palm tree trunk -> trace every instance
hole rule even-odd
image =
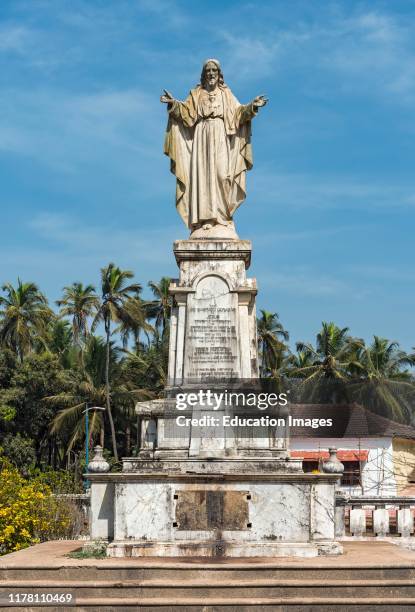
[[[130,454],[131,446],[131,428],[129,424],[126,428],[126,439],[125,437],[126,443],[126,454],[129,458]]]
[[[106,406],[108,417],[110,423],[112,443],[113,449],[113,454],[116,462],[118,462],[118,455],[116,443],[116,437],[114,423],[111,410],[110,399],[109,369],[110,355],[110,322],[107,318],[105,321],[106,341],[106,353],[105,376],[106,398]]]
[[[265,378],[265,353],[266,349],[265,345],[265,341],[262,341],[261,361],[260,370],[260,377]]]

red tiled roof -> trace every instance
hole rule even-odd
[[[367,461],[369,450],[337,450],[337,456],[340,461]],[[292,450],[290,453],[292,458],[300,458],[306,460],[312,460],[317,461],[320,459],[327,459],[329,455],[328,451],[324,450],[315,451],[303,450]]]

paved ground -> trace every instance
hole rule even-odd
[[[390,543],[378,541],[372,542],[363,541],[357,542],[344,542],[344,554],[340,556],[321,557],[304,559],[298,558],[224,558],[220,559],[204,558],[163,558],[159,557],[90,559],[75,559],[65,556],[70,552],[80,548],[82,541],[51,541],[0,557],[0,568],[28,568],[32,567],[45,568],[90,566],[111,568],[124,567],[164,567],[173,566],[177,568],[192,566],[213,567],[224,565],[236,568],[241,564],[256,567],[290,567],[294,566],[320,568],[330,567],[353,568],[415,566],[415,552]]]

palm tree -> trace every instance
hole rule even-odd
[[[95,287],[91,285],[83,286],[82,282],[74,282],[72,285],[63,287],[63,296],[61,300],[57,300],[56,303],[60,309],[60,316],[65,317],[72,317],[72,324],[74,343],[78,346],[85,340],[89,333],[88,326],[88,317],[92,317],[99,305],[99,299],[95,292]]]
[[[302,379],[299,385],[294,389],[298,393],[297,401],[329,402],[334,403],[341,401],[348,401],[347,387],[346,383],[349,379],[352,371],[359,367],[358,348],[363,341],[350,337],[348,327],[340,328],[332,322],[323,322],[321,331],[316,335],[316,348],[310,343],[296,342],[297,358],[291,362],[290,377]]]
[[[158,284],[157,282],[151,281],[147,284],[151,289],[156,299],[148,304],[148,317],[151,319],[155,319],[155,327],[157,330],[161,327],[161,335],[164,336],[165,332],[168,327],[171,315],[172,301],[172,297],[169,293],[169,287],[172,280],[168,277],[162,277]]]
[[[133,278],[133,272],[126,270],[122,270],[113,263],[101,269],[101,299],[92,326],[93,332],[101,321],[104,325],[106,342],[106,363],[105,372],[106,406],[108,417],[110,424],[114,458],[118,462],[118,455],[116,443],[116,435],[111,408],[109,373],[110,355],[110,341],[112,330],[112,323],[123,324],[124,327],[129,325],[134,326],[138,324],[144,326],[146,323],[141,301],[139,299],[139,294],[142,286],[138,283],[128,284],[129,279]]]
[[[296,354],[291,354],[288,359],[287,376],[296,376],[302,378],[306,376],[304,372],[309,367],[313,365],[313,361],[312,352],[305,350],[297,350]]]
[[[358,349],[358,365],[354,369],[354,373],[357,377],[350,386],[353,393],[353,398],[372,410],[401,421],[407,421],[411,419],[415,397],[415,387],[412,375],[407,368],[415,365],[415,355],[409,355],[399,348],[399,343],[390,341],[375,335],[373,341],[369,347],[362,340]]]
[[[60,362],[65,369],[71,369],[75,367],[76,363],[76,350],[73,343],[73,331],[69,322],[65,320],[54,319],[48,333],[47,347],[52,353],[58,356]]]
[[[127,386],[136,392],[140,389],[144,391],[149,392],[154,396],[160,397],[163,393],[167,380],[168,352],[168,341],[166,337],[160,338],[156,332],[150,344],[140,346],[136,348],[135,352],[128,352],[125,360],[123,364]]]
[[[106,358],[106,347],[103,339],[89,334],[86,342],[84,359],[77,376],[75,384],[70,391],[61,392],[53,396],[46,397],[44,401],[61,409],[53,419],[50,430],[52,434],[56,434],[65,445],[65,454],[69,454],[77,444],[83,444],[85,433],[85,419],[84,410],[86,405],[101,406],[105,404],[106,398],[105,378]],[[101,411],[92,411],[90,423],[90,440],[101,433],[101,445],[104,441],[104,420]],[[112,377],[117,379],[120,371],[117,361],[118,350],[110,343],[110,368]]]
[[[19,278],[16,289],[11,283],[6,283],[1,289],[7,294],[0,297],[0,339],[5,346],[13,350],[21,361],[27,353],[33,350],[36,343],[43,343],[47,332],[47,326],[54,316],[48,305],[47,299],[39,290],[36,284],[31,282],[23,283]]]
[[[86,404],[96,405],[101,406],[105,400],[105,385],[97,386],[89,374],[85,373],[82,381],[78,384],[75,392],[62,392],[54,396],[50,396],[44,400],[52,404],[61,408],[52,422],[50,432],[59,436],[59,438],[64,440],[66,454],[68,454],[78,442],[82,442],[85,435],[85,417],[84,412]],[[104,425],[101,411],[92,411],[90,422],[90,440],[100,432],[104,432]]]
[[[289,334],[284,328],[280,321],[277,313],[272,313],[265,310],[261,310],[261,317],[257,319],[258,347],[261,360],[260,371],[262,377],[281,367],[283,357],[288,347],[279,339],[287,341],[289,338]]]
[[[400,350],[398,342],[391,341],[375,335],[372,344],[367,348],[363,343],[361,360],[367,378],[385,378],[399,380],[410,380],[411,376],[410,371],[401,369],[407,366],[412,367],[415,363],[415,356],[408,355],[405,351]]]
[[[127,298],[125,305],[125,311],[127,315],[124,319],[120,321],[117,331],[120,333],[123,349],[127,350],[131,336],[136,349],[140,346],[140,335],[142,331],[144,331],[149,342],[148,332],[154,332],[153,327],[144,320],[148,317],[148,310],[149,304],[136,295],[136,296]],[[127,316],[129,312],[132,316]]]
[[[305,364],[298,367],[292,371],[302,377],[309,378],[317,378],[344,379],[353,362],[353,352],[361,341],[353,338],[349,335],[349,328],[340,328],[332,322],[323,322],[321,331],[316,335],[316,348],[310,343],[298,342],[296,345],[297,352],[302,354],[302,358]]]

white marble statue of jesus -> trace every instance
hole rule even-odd
[[[200,85],[190,91],[188,98],[183,102],[177,100],[167,91],[160,97],[161,101],[167,104],[169,117],[165,142],[164,151],[171,161],[171,171],[177,178],[176,195],[176,205],[179,213],[195,238],[210,235],[215,226],[224,226],[234,233],[233,222],[234,212],[246,197],[246,171],[252,169],[251,126],[251,119],[257,114],[258,108],[267,104],[267,99],[263,96],[258,96],[249,104],[241,105],[224,81],[219,61],[215,59],[208,59],[203,66]]]

